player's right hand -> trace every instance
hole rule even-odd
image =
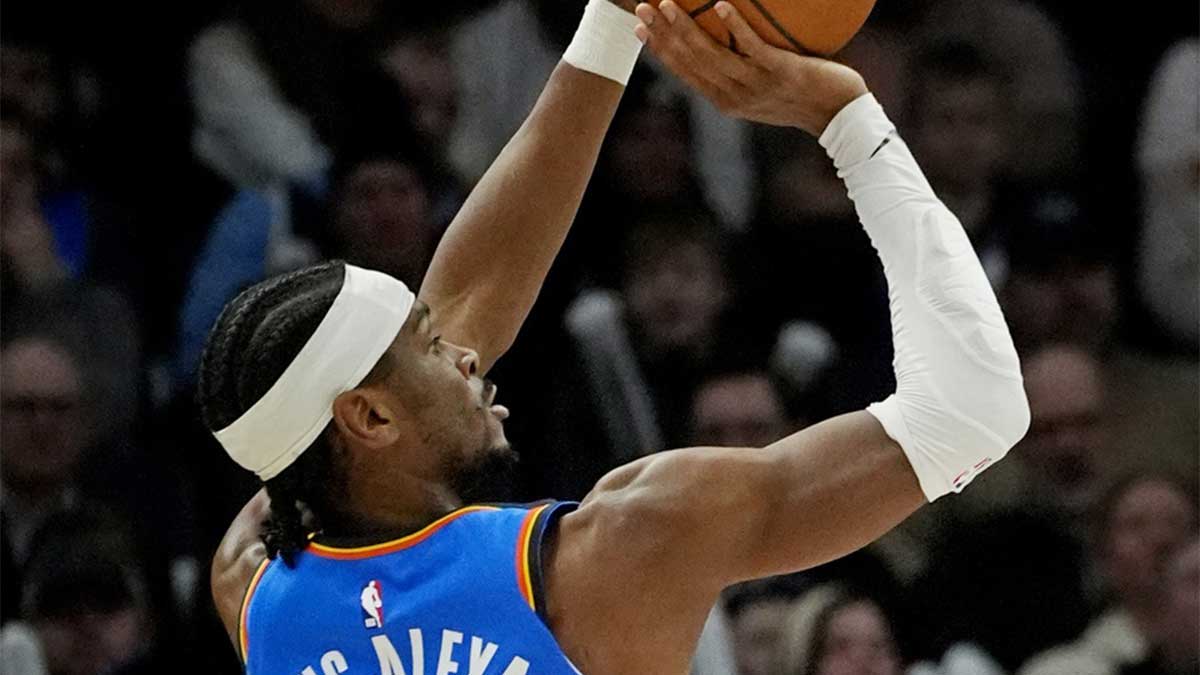
[[[794,126],[818,137],[843,106],[868,92],[863,78],[851,68],[825,59],[801,55],[769,45],[758,36],[729,2],[719,2],[714,9],[734,37],[738,53],[720,45],[671,0],[663,0],[657,9],[646,3],[639,4],[635,12],[641,21],[636,30],[649,49],[676,75],[710,99],[723,113],[752,121],[781,126]]]

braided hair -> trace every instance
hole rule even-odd
[[[271,388],[319,326],[341,289],[344,277],[344,262],[334,260],[274,277],[244,291],[226,306],[208,337],[201,361],[197,395],[202,417],[210,432],[219,430],[233,423]],[[321,520],[334,517],[332,494],[337,494],[344,483],[339,473],[335,450],[325,432],[291,465],[265,484],[271,503],[269,516],[264,522],[263,538],[269,557],[282,556],[287,565],[293,564],[295,554],[306,547],[309,534],[320,529]],[[382,368],[383,359],[363,382],[374,382],[386,375]]]

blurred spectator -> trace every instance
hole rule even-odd
[[[48,339],[61,345],[75,356],[79,365],[86,364],[86,383],[91,396],[88,404],[93,407],[88,421],[95,429],[95,442],[126,443],[138,431],[143,392],[143,364],[138,322],[124,297],[108,288],[100,288],[74,281],[63,281],[53,287],[28,296],[7,301],[3,310],[5,342],[10,343],[22,338]]]
[[[463,90],[460,121],[452,142],[451,158],[464,176],[471,180],[481,175],[523,122],[567,44],[584,6],[551,0],[504,0],[461,26],[456,32],[453,53]],[[688,90],[685,95],[693,127],[691,152],[704,195],[723,223],[738,229],[749,219],[754,182],[748,151],[749,127],[745,123],[724,116],[698,95]],[[664,86],[679,92],[685,91],[676,82],[664,82]],[[498,48],[497,36],[504,36],[503,48]],[[647,65],[658,71],[658,63],[648,60]]]
[[[84,140],[84,132],[95,120],[102,97],[101,85],[92,69],[75,54],[63,48],[64,36],[62,28],[37,9],[14,8],[3,28],[3,39],[0,45],[0,78],[4,83],[0,96],[0,105],[6,118],[21,120],[25,132],[39,147],[41,168],[52,183],[77,179],[83,157],[79,147]]]
[[[116,243],[128,240],[128,233],[120,232],[100,216],[105,207],[100,197],[51,145],[55,142],[66,142],[70,139],[56,139],[37,133],[29,119],[6,110],[0,118],[0,225],[3,237],[0,247],[3,257],[5,297],[10,298],[51,288],[68,279],[109,279],[120,276],[105,267],[130,259],[127,254],[114,255],[112,249]]]
[[[1038,191],[1009,202],[1004,217],[1009,229],[1007,251],[1011,272],[999,293],[1008,324],[1019,349],[1026,351],[1057,341],[1078,343],[1100,353],[1113,346],[1119,314],[1117,280],[1108,238],[1075,197],[1061,191]]]
[[[89,52],[86,36],[105,35],[109,45],[114,36],[88,22],[89,9],[72,8],[73,24],[63,25],[59,9],[43,3],[23,3],[7,11],[0,48],[0,123],[3,128],[0,174],[0,218],[3,228],[3,296],[7,302],[23,293],[36,292],[67,278],[105,284],[135,304],[141,301],[140,283],[150,262],[138,247],[141,232],[132,213],[139,208],[154,212],[156,224],[163,220],[164,209],[148,205],[156,193],[147,180],[140,180],[142,167],[152,165],[160,172],[174,167],[136,155],[158,129],[138,129],[136,135],[114,128],[120,96],[102,67],[104,56]],[[140,86],[148,88],[149,72],[138,72]],[[122,202],[122,198],[134,194],[136,204]],[[166,116],[160,111],[153,112],[156,123]]]
[[[75,502],[79,497],[75,474],[96,430],[90,416],[94,414],[77,358],[60,342],[44,337],[14,339],[6,343],[0,353],[0,371],[4,384],[3,395],[4,423],[0,428],[5,459],[0,466],[4,491],[3,510],[4,544],[18,568],[6,570],[6,576],[23,568],[29,557],[34,534],[52,513]]]
[[[329,171],[332,188],[330,204],[297,200],[296,229],[321,247],[328,257],[344,258],[351,263],[388,272],[417,289],[446,223],[435,221],[430,185],[435,164],[415,145],[364,141],[348,149]],[[269,276],[270,205],[260,192],[244,189],[229,203],[216,220],[193,271],[180,315],[180,338],[174,372],[180,385],[191,383],[206,336],[225,303],[244,288]]]
[[[811,589],[789,608],[784,630],[783,660],[774,672],[784,675],[902,675],[904,664],[895,633],[895,622],[879,602],[864,593],[832,584],[825,584]]]
[[[969,521],[996,509],[1032,507],[1048,509],[1081,526],[1086,523],[1087,515],[1107,476],[1107,471],[1115,466],[1119,458],[1114,455],[1106,412],[1109,406],[1107,377],[1097,357],[1079,346],[1053,343],[1023,357],[1022,368],[1032,419],[1030,428],[1025,437],[994,470],[987,472],[963,494],[933,506],[929,515],[919,514],[913,525],[936,520],[936,528],[944,533],[963,521]]]
[[[443,230],[448,223],[435,220],[432,184],[435,163],[415,146],[386,148],[380,142],[350,150],[335,165],[331,176],[334,193],[326,230],[321,236],[324,247],[333,257],[344,258],[350,263],[387,272],[414,288],[418,288]]]
[[[34,148],[34,140],[25,128],[9,115],[0,119],[0,228],[0,252],[3,256],[4,294],[7,299],[53,287],[71,275],[70,267],[60,253],[52,226],[48,223],[39,201],[42,181],[40,159]]]
[[[1167,334],[1194,356],[1200,337],[1200,215],[1200,106],[1196,83],[1200,81],[1200,42],[1193,38],[1178,44],[1162,59],[1144,105],[1138,145],[1137,160],[1141,181],[1143,217],[1141,239],[1138,256],[1138,280],[1142,299]]]
[[[758,218],[767,224],[793,225],[818,221],[851,221],[857,226],[857,215],[845,187],[824,150],[815,139],[795,129],[762,126],[754,129],[756,159],[760,180]]]
[[[5,33],[0,55],[0,76],[5,82],[4,90],[0,97],[6,113],[16,112],[30,121],[32,127],[41,132],[47,131],[61,119],[65,69],[46,44]]]
[[[736,651],[740,675],[768,675],[809,672],[800,667],[814,646],[812,628],[825,601],[833,595],[852,603],[861,599],[886,616],[888,638],[899,651],[905,651],[909,635],[899,636],[900,625],[907,618],[899,613],[901,601],[897,579],[881,557],[870,550],[862,550],[825,565],[797,573],[750,581],[735,585],[726,591],[725,599],[733,620]],[[863,635],[856,629],[862,625],[852,616],[849,621],[838,621],[838,645],[844,644],[841,637],[849,637],[851,643]],[[830,660],[845,666],[848,654],[842,654]],[[835,670],[831,672],[860,672],[856,670]]]
[[[815,140],[794,129],[755,127],[755,159],[761,178],[757,217],[750,235],[755,257],[743,301],[749,311],[781,323],[794,319],[817,325],[827,333],[834,359],[823,399],[814,401],[813,417],[822,417],[860,408],[887,395],[892,382],[890,325],[888,319],[886,285],[878,259],[858,220],[854,208],[826,153]]]
[[[21,593],[22,612],[34,633],[22,636],[34,643],[44,659],[45,670],[14,675],[95,675],[100,673],[123,674],[156,672],[152,664],[156,640],[156,624],[153,619],[145,572],[130,552],[135,546],[126,529],[94,506],[57,513],[45,522],[30,560]],[[5,634],[14,629],[6,625]]]
[[[906,75],[907,64],[911,49],[918,45],[913,38],[918,28],[927,0],[895,0],[891,2],[876,4],[862,29],[836,56],[837,60],[848,65],[864,76],[872,92],[900,128],[905,128],[904,114],[908,107]]]
[[[427,149],[446,148],[459,115],[459,98],[457,78],[450,52],[451,36],[443,32],[404,33],[388,47],[383,56],[383,67],[399,84],[410,105],[412,113],[412,126]]]
[[[694,169],[692,116],[684,95],[670,87],[665,80],[659,80],[643,69],[641,76],[627,89],[602,148],[592,189],[601,193],[600,200],[615,201],[614,215],[687,204],[707,205]]]
[[[0,120],[0,301],[0,313],[10,333],[35,329],[71,333],[91,365],[102,408],[97,419],[102,426],[102,435],[128,432],[138,407],[142,374],[140,322],[126,296],[112,287],[94,285],[92,278],[114,276],[102,271],[93,275],[95,264],[113,264],[115,259],[93,255],[102,237],[91,217],[91,198],[87,190],[55,189],[50,183],[47,152],[32,136],[27,125],[6,113]]]
[[[655,369],[674,371],[674,366],[702,364],[715,357],[719,334],[719,321],[733,299],[733,281],[727,268],[725,245],[713,220],[702,212],[690,213],[663,211],[640,215],[640,220],[629,232],[623,246],[622,294],[626,302],[635,345],[645,364]]]
[[[739,347],[754,344],[752,340],[737,339],[734,346],[723,346],[735,335],[739,338],[752,331],[748,324],[733,326],[728,316],[737,288],[726,265],[725,242],[711,215],[701,211],[669,210],[639,214],[619,249],[624,256],[617,273],[620,293],[592,289],[580,295],[567,312],[566,327],[570,340],[562,356],[564,367],[555,369],[550,400],[556,411],[545,421],[545,438],[529,451],[544,452],[545,466],[532,462],[542,474],[544,494],[582,497],[605,472],[635,457],[688,444],[692,395],[697,384],[715,363],[737,361],[751,351]]]
[[[466,197],[466,191],[459,178],[441,164],[449,164],[446,155],[459,114],[459,86],[450,51],[451,36],[443,31],[428,31],[419,33],[404,33],[386,51],[383,58],[384,69],[398,82],[411,110],[410,125],[422,152],[438,162],[430,165],[427,179],[433,200],[432,209],[435,222],[446,224],[456,215]]]
[[[1025,386],[1032,416],[1031,427],[1025,438],[1013,451],[1009,461],[1024,466],[1029,483],[1025,495],[1026,500],[1054,504],[1073,517],[1081,520],[1097,495],[1097,490],[1104,477],[1103,468],[1110,459],[1107,429],[1105,425],[1106,384],[1100,363],[1094,356],[1075,346],[1057,345],[1047,347],[1027,357],[1023,364]]]
[[[1005,84],[1006,100],[999,102],[999,114],[993,118],[1010,141],[999,148],[1005,176],[1021,181],[1055,181],[1077,172],[1083,125],[1085,91],[1072,48],[1059,25],[1036,3],[1025,0],[993,0],[983,4],[966,0],[936,0],[928,3],[918,33],[922,42],[962,40],[976,45]],[[920,91],[910,91],[909,96],[920,95]]]
[[[801,575],[791,575],[742,583],[728,590],[726,595],[731,614],[738,675],[778,675],[787,639],[788,618],[796,599],[811,583]]]
[[[933,553],[923,578],[914,587],[912,595],[920,622],[919,629],[931,639],[932,654],[942,655],[940,673],[1010,673],[1035,654],[1078,635],[1086,624],[1088,614],[1082,576],[1083,558],[1080,544],[1066,522],[1054,515],[1024,507],[1020,509],[997,510],[964,521],[942,538]]]
[[[711,446],[757,448],[764,447],[800,429],[800,425],[791,420],[784,402],[770,377],[765,372],[747,371],[723,374],[710,378],[699,386],[693,399],[691,443],[698,446]]]
[[[190,522],[181,493],[173,455],[159,456],[144,451],[137,390],[125,388],[122,382],[133,383],[142,375],[136,356],[125,351],[121,336],[134,327],[120,324],[124,315],[117,308],[87,303],[91,296],[86,288],[67,288],[59,295],[40,295],[35,302],[9,309],[0,356],[4,424],[0,426],[0,445],[3,449],[0,477],[4,497],[0,505],[0,545],[5,563],[4,584],[18,584],[29,557],[32,538],[49,514],[89,498],[105,504],[131,522],[154,546],[143,553],[157,593],[164,596],[171,590],[178,609],[188,611],[198,582],[191,551]],[[15,611],[16,594],[3,594],[5,618]]]
[[[1112,449],[1108,374],[1096,356],[1076,345],[1053,344],[1022,356],[1024,382],[1032,417],[1030,431],[1003,461],[983,474],[964,493],[946,497],[918,511],[875,545],[888,552],[891,563],[905,577],[936,574],[936,550],[953,545],[955,536],[995,513],[1011,510],[1045,511],[1070,523],[1075,533],[1083,532],[1088,513],[1103,483],[1114,468],[1124,466]]]
[[[1167,567],[1164,582],[1166,596],[1165,603],[1156,623],[1149,635],[1150,657],[1141,664],[1123,669],[1120,675],[1189,675],[1200,670],[1200,647],[1197,643],[1197,636],[1200,632],[1200,542],[1193,538],[1191,542],[1177,550]]]
[[[1010,104],[1010,97],[1004,77],[975,43],[961,40],[930,43],[914,54],[909,66],[908,131],[904,134],[928,179],[941,199],[958,218],[967,232],[994,286],[1002,285],[1006,270],[1002,255],[1002,229],[996,217],[1005,151],[1012,140],[1005,125]]]
[[[1020,675],[1115,675],[1145,659],[1149,652],[1147,639],[1162,622],[1164,612],[1173,600],[1170,587],[1164,584],[1174,552],[1196,531],[1196,508],[1193,494],[1172,478],[1151,474],[1135,474],[1116,482],[1097,508],[1099,529],[1094,546],[1098,568],[1112,596],[1112,603],[1104,613],[1092,622],[1078,640],[1040,655],[1023,668]]]
[[[189,82],[196,119],[192,145],[197,158],[236,188],[260,191],[270,208],[271,237],[267,260],[275,272],[309,262],[312,253],[292,237],[292,188],[320,197],[328,186],[326,173],[336,155],[351,138],[373,133],[385,141],[404,132],[407,109],[398,86],[383,70],[377,32],[383,30],[383,4],[377,0],[330,2],[323,0],[274,0],[244,4],[232,17],[211,25],[196,38],[189,53]]]

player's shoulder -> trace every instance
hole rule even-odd
[[[652,585],[685,573],[702,585],[702,579],[708,579],[719,589],[724,582],[717,552],[730,549],[747,522],[769,502],[771,482],[780,480],[771,453],[761,449],[739,448],[693,447],[656,453],[615,469],[602,478],[574,512],[562,518],[558,527],[556,562],[584,569],[606,565],[626,567]]]
[[[658,561],[663,547],[672,547],[672,537],[682,531],[695,531],[690,528],[681,528],[682,520],[695,511],[688,504],[695,504],[697,497],[689,486],[706,480],[696,480],[696,473],[711,472],[712,463],[705,460],[706,449],[693,448],[656,453],[617,468],[605,475],[574,511],[564,516],[558,526],[557,551],[565,557],[576,555],[598,560],[611,555],[632,563]]]
[[[264,489],[251,499],[234,520],[221,542],[213,558],[210,580],[213,599],[223,624],[232,638],[236,638],[240,613],[245,595],[255,575],[267,559],[267,552],[260,535],[263,522],[269,514],[269,500]]]
[[[563,515],[548,537],[543,553],[545,618],[564,650],[583,671],[615,668],[612,672],[648,663],[686,664],[688,656],[673,653],[695,639],[720,589],[715,576],[706,577],[705,553],[693,543],[720,536],[721,528],[699,518],[708,511],[696,508],[707,499],[697,486],[720,484],[718,455],[703,448],[660,452],[615,469],[599,481],[577,509]],[[667,626],[656,618],[666,614],[675,618]],[[622,663],[612,663],[613,655],[621,655]],[[603,662],[589,662],[601,654]]]

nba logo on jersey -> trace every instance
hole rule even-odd
[[[383,628],[383,607],[381,586],[377,580],[371,580],[363,589],[360,596],[362,608],[364,612],[364,624],[366,628]]]

